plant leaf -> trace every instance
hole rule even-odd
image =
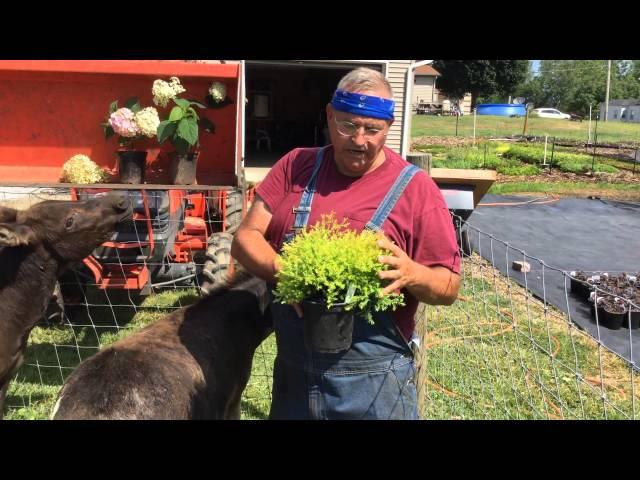
[[[206,105],[203,104],[195,100],[190,100],[190,104],[193,105],[194,105],[200,108],[206,108]]]
[[[105,139],[108,139],[114,135],[115,133],[112,127],[108,123],[103,125],[104,129]]]
[[[184,109],[179,106],[175,106],[171,111],[168,120],[172,122],[180,120],[184,117]]]
[[[195,120],[187,118],[182,118],[178,124],[177,131],[177,135],[181,138],[188,142],[190,145],[194,145],[198,139],[198,126]]]
[[[183,154],[187,153],[191,147],[191,144],[179,137],[175,137],[172,142],[178,153]]]
[[[125,103],[125,107],[130,109],[132,112],[137,113],[141,108],[139,101],[137,97],[130,97]]]
[[[186,110],[189,107],[190,103],[189,101],[184,99],[179,98],[175,98],[173,99],[176,104]]]
[[[111,114],[118,110],[118,101],[116,100],[110,104],[109,110],[109,114]]]
[[[197,120],[199,119],[199,117],[196,111],[191,107],[189,107],[187,111],[189,115]]]
[[[161,145],[168,138],[174,135],[176,131],[177,124],[175,122],[163,121],[159,124],[157,131],[157,135],[158,141]]]

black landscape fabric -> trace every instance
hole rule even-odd
[[[597,326],[591,314],[589,304],[570,292],[569,280],[561,273],[542,266],[538,259],[547,265],[563,271],[601,272],[638,274],[640,270],[640,203],[569,198],[547,203],[533,197],[491,195],[487,193],[468,219],[469,231],[474,250],[493,263],[495,267],[521,285],[525,286],[525,275],[512,269],[511,262],[524,260],[531,264],[531,271],[526,274],[526,285],[535,295],[568,314],[575,323],[609,348],[640,368],[640,329],[611,330],[601,325]],[[517,205],[481,206],[495,203],[506,204],[521,203]],[[495,237],[494,239],[479,233],[472,227]],[[534,258],[525,258],[519,250]],[[499,241],[509,243],[508,247]]]

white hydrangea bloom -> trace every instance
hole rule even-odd
[[[159,116],[157,110],[152,107],[146,107],[135,114],[135,121],[141,133],[147,137],[151,138],[156,136],[158,127],[160,122]]]
[[[219,82],[213,82],[209,88],[209,93],[214,101],[218,103],[222,102],[226,97],[226,87],[223,83]]]
[[[162,107],[166,107],[169,101],[177,95],[186,91],[180,83],[180,80],[176,77],[170,77],[170,83],[159,79],[155,80],[152,88],[153,100],[154,104]]]
[[[101,182],[106,179],[106,172],[102,169],[86,155],[82,154],[78,154],[73,156],[63,164],[61,176],[61,181],[64,182],[82,184],[89,184]]]

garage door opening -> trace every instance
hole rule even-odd
[[[325,145],[329,142],[325,109],[340,79],[354,67],[354,65],[317,66],[258,63],[246,62],[246,86],[245,167],[270,167],[284,154],[296,147],[315,147]],[[377,65],[366,65],[378,69]]]

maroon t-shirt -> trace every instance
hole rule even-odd
[[[452,221],[449,211],[440,191],[430,176],[424,171],[420,171],[411,180],[382,226],[383,232],[401,248],[416,262],[426,266],[444,266],[457,274],[460,270],[460,257]],[[385,162],[372,172],[360,177],[351,177],[341,174],[335,165],[332,146],[324,151],[324,159],[318,175],[308,226],[315,224],[322,215],[334,211],[339,222],[347,218],[352,229],[362,231],[403,169],[408,163],[392,150],[384,146]],[[285,233],[291,232],[295,216],[292,209],[299,205],[302,193],[310,178],[315,163],[317,148],[299,148],[291,151],[277,162],[257,188],[257,192],[273,214],[266,236],[273,248],[279,253]],[[404,288],[406,306],[392,312],[393,317],[406,339],[410,338],[415,327],[414,316],[419,302]]]

